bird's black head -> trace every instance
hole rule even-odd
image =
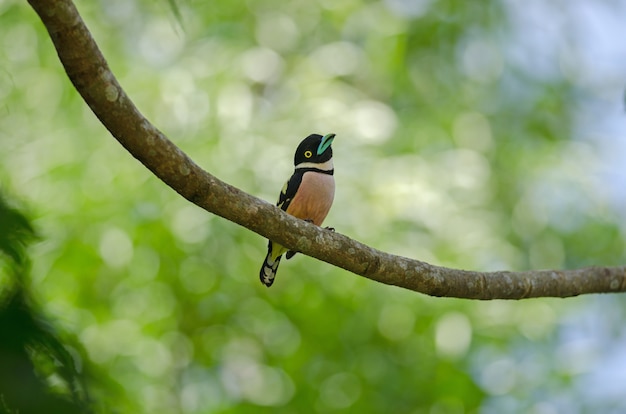
[[[311,134],[301,142],[296,150],[294,157],[294,166],[303,163],[313,163],[318,164],[326,162],[332,158],[332,150],[331,145],[336,135],[331,133],[324,136],[317,134]]]

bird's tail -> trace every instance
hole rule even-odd
[[[276,251],[274,250],[271,241],[268,246],[268,252],[260,271],[260,280],[265,286],[269,287],[273,284],[280,261],[282,254],[277,254],[281,250],[278,245]]]

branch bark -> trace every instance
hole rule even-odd
[[[596,267],[571,270],[562,270],[477,272],[445,268],[379,251],[340,234],[326,231],[318,227],[288,215],[273,205],[250,195],[216,178],[197,165],[141,114],[119,84],[71,0],[27,0],[45,25],[70,80],[97,117],[116,139],[136,158],[165,183],[188,200],[200,207],[292,249],[378,282],[401,287],[429,295],[476,299],[516,299],[536,297],[567,297],[591,293],[626,292],[626,266],[614,267]]]

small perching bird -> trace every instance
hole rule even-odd
[[[323,136],[316,134],[311,134],[302,141],[297,148],[294,157],[295,170],[293,174],[283,187],[276,205],[292,216],[308,221],[320,226],[330,210],[334,197],[335,185],[333,176],[334,170],[331,145],[336,135],[331,133]],[[296,253],[270,240],[268,244],[268,252],[260,272],[260,280],[265,286],[269,287],[273,284],[281,257],[285,252],[288,260]]]

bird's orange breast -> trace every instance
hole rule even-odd
[[[288,213],[303,220],[312,220],[314,224],[321,226],[331,207],[334,198],[335,186],[333,175],[331,175],[308,171],[303,174],[302,181],[294,197],[286,211]]]

